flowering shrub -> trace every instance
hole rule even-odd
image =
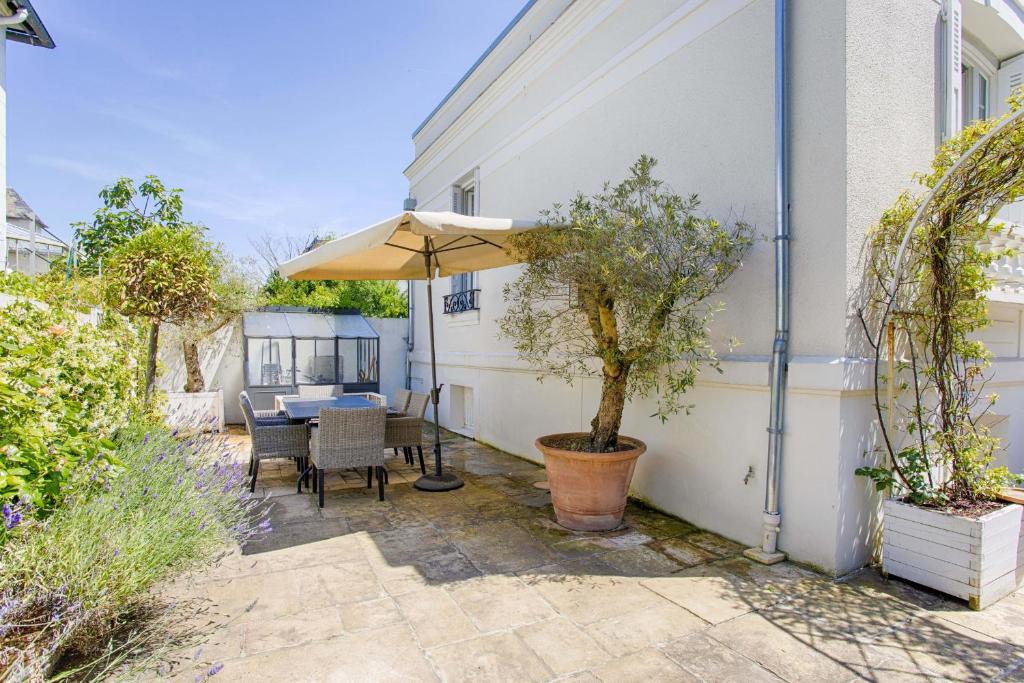
[[[181,607],[162,605],[152,589],[160,582],[213,560],[230,542],[241,542],[270,530],[265,507],[242,486],[245,473],[218,434],[181,439],[166,430],[132,426],[121,431],[115,441],[121,476],[99,475],[95,492],[78,488],[54,514],[44,520],[28,519],[14,529],[5,547],[5,559],[0,565],[0,680],[31,678],[57,664],[58,671],[76,670],[75,678],[103,678],[143,648],[149,657],[169,635],[157,616]]]
[[[97,325],[87,321],[71,288],[59,286],[44,289],[39,283],[26,284],[24,276],[0,276],[0,292],[14,292],[19,297],[0,301],[0,504],[4,505],[4,529],[0,529],[0,542],[17,517],[30,510],[39,517],[52,511],[75,485],[94,486],[99,478],[116,474],[117,463],[111,438],[139,408],[140,344],[137,333],[119,317],[109,316]]]

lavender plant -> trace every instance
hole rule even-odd
[[[165,430],[130,426],[115,439],[120,470],[98,460],[89,474],[98,488],[78,493],[44,521],[23,514],[11,527],[0,569],[0,679],[50,675],[76,662],[74,678],[91,678],[97,670],[109,669],[111,656],[120,661],[144,645],[149,653],[160,646],[146,626],[172,606],[162,605],[153,587],[190,569],[210,563],[232,543],[241,543],[271,530],[266,508],[258,498],[250,497],[241,484],[245,474],[221,436],[208,434],[182,438]],[[3,519],[13,521],[17,512],[12,507]],[[115,636],[129,632],[130,636],[118,643]]]

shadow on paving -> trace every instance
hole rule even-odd
[[[555,524],[549,494],[533,485],[546,478],[541,467],[449,433],[444,446],[446,466],[458,471],[466,486],[449,493],[425,493],[412,488],[419,471],[396,458],[389,462],[390,484],[381,503],[361,472],[331,473],[322,510],[311,492],[295,493],[295,469],[287,464],[261,466],[261,492],[271,500],[273,532],[196,579],[189,597],[206,597],[218,615],[209,617],[211,634],[202,657],[183,658],[176,670],[195,671],[215,661],[233,665],[233,676],[286,674],[293,649],[318,640],[353,648],[372,636],[406,644],[418,654],[387,665],[354,659],[313,661],[308,680],[416,678],[451,680],[551,680],[571,674],[581,680],[935,680],[995,680],[1024,676],[1024,596],[1014,595],[980,614],[904,583],[885,581],[870,569],[836,581],[788,563],[767,567],[745,560],[741,545],[630,502],[622,528],[603,534],[574,533]]]

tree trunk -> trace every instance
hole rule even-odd
[[[188,393],[197,393],[205,391],[205,383],[199,357],[198,343],[191,339],[185,338],[182,343],[184,361],[186,369],[186,380],[184,391]]]
[[[145,378],[145,398],[147,405],[151,400],[154,393],[156,376],[158,351],[159,329],[159,322],[154,320],[150,326],[148,334],[148,347],[147,362]]]
[[[590,439],[591,447],[594,452],[605,452],[616,448],[619,431],[625,400],[628,375],[628,368],[624,368],[616,375],[611,374],[605,369],[600,403],[597,415],[592,419]]]

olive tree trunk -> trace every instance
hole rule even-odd
[[[153,396],[155,389],[159,336],[159,329],[160,325],[159,321],[154,320],[151,324],[148,333],[148,339],[147,360],[145,376],[145,399],[148,404]]]
[[[182,341],[183,358],[186,370],[186,380],[184,390],[187,393],[197,393],[205,391],[205,383],[200,362],[198,344],[195,340],[187,338]]]
[[[603,373],[602,391],[598,411],[591,423],[590,444],[593,452],[605,452],[617,448],[617,442],[626,396],[627,381],[629,369],[625,368],[613,374],[606,368]]]

